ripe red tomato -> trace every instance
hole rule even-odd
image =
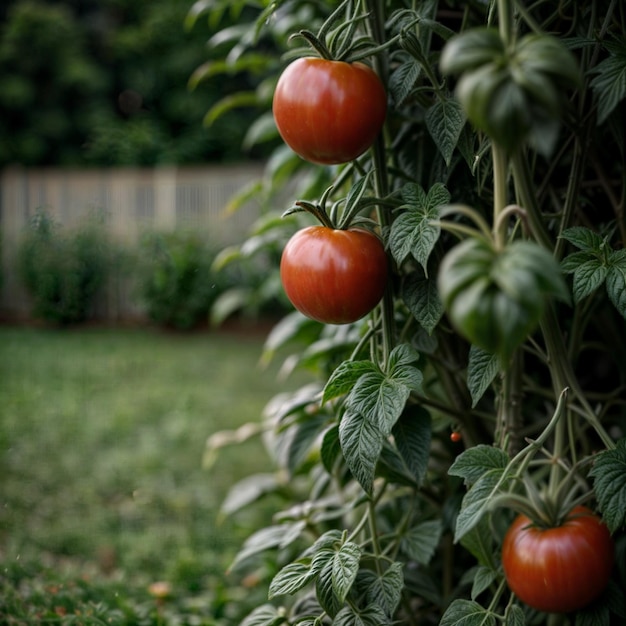
[[[381,81],[372,69],[361,63],[349,63],[309,57],[298,59],[290,64],[280,76],[273,99],[273,112],[276,124],[283,139],[297,154],[307,161],[322,164],[338,164],[354,160],[372,145],[385,120],[387,105],[387,97]]]
[[[281,258],[280,273],[285,292],[295,308],[312,319],[328,324],[341,324],[353,322],[361,318],[373,309],[383,296],[388,278],[388,261],[383,245],[376,235],[362,228],[340,230],[322,226],[310,226],[295,233],[286,245]]]
[[[614,558],[613,542],[607,527],[587,507],[576,506],[560,526],[546,529],[533,525],[528,517],[519,514],[505,534],[502,551],[502,560],[505,576],[510,589],[524,602],[531,607],[544,612],[566,613],[581,609],[597,597],[605,588],[610,577]]]

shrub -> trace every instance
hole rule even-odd
[[[33,299],[33,315],[49,322],[64,324],[80,323],[92,316],[95,297],[103,286],[107,275],[109,258],[106,238],[99,216],[94,216],[83,227],[71,232],[65,231],[45,210],[38,210],[30,223],[28,230],[20,244],[18,255],[18,268],[23,282]]]

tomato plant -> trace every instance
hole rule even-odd
[[[239,248],[241,256],[255,256],[267,246],[285,246],[282,265],[271,269],[301,312],[281,319],[266,338],[265,360],[287,350],[281,373],[300,370],[313,376],[305,385],[271,399],[253,432],[261,431],[275,470],[234,486],[223,511],[235,517],[271,492],[275,513],[267,527],[256,529],[234,559],[232,575],[260,574],[268,599],[240,622],[245,626],[408,625],[514,626],[544,624],[603,626],[625,623],[623,551],[626,547],[626,402],[626,256],[624,114],[626,86],[615,78],[626,72],[626,16],[614,0],[526,3],[511,0],[406,2],[402,0],[287,0],[268,4],[242,38],[242,26],[226,58],[226,69],[255,68],[259,75],[256,92],[223,100],[219,106],[255,101],[263,109],[249,139],[277,142],[261,181],[240,199],[258,198],[268,211]],[[517,531],[541,538],[589,541],[596,549],[583,568],[549,560],[553,579],[564,584],[550,594],[563,604],[535,603],[511,577],[509,544],[502,544],[513,513],[537,520],[537,527]],[[377,129],[355,154],[331,160],[303,152],[324,137],[340,142],[349,126],[372,112],[368,104],[331,105],[330,93],[300,68],[352,72],[362,61],[382,84]],[[288,149],[292,139],[274,121],[267,85],[278,85],[274,103],[284,96],[282,79],[299,84],[291,95],[312,117],[290,117],[293,137],[306,140],[303,148]],[[350,264],[344,279],[329,261],[361,227],[377,250]],[[299,58],[282,74],[283,62],[259,53],[276,40],[288,59]],[[305,316],[335,323],[341,319],[334,306],[351,306],[350,324],[315,324]],[[569,512],[582,502],[596,514],[569,518]],[[295,47],[285,28],[315,48]],[[543,578],[525,575],[538,593]],[[323,227],[310,227],[310,212],[319,217]],[[275,210],[285,204],[309,211]]]
[[[359,227],[346,230],[334,229],[323,226],[310,226],[295,233],[284,249],[280,265],[280,272],[283,286],[290,301],[303,314],[317,321],[330,324],[343,324],[357,321],[371,311],[382,298],[387,282],[387,260],[383,245],[376,235]]]
[[[339,164],[354,160],[371,146],[384,124],[387,106],[387,96],[381,81],[371,68],[362,63],[353,63],[310,57],[297,59],[288,66],[279,78],[273,98],[273,111],[275,122],[284,141],[305,160],[321,164]]]
[[[524,602],[537,610],[547,612],[568,613],[583,608],[598,596],[605,588],[609,580],[614,560],[614,547],[608,528],[586,507],[576,506],[558,526],[546,528],[536,525],[525,515],[518,515],[505,535],[502,550],[502,562],[507,582],[511,590]]]

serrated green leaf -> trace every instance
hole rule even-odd
[[[573,292],[574,302],[578,303],[584,298],[592,293],[603,284],[609,271],[606,265],[603,265],[599,259],[595,258],[587,261],[581,264],[574,270],[573,277]]]
[[[426,275],[428,259],[440,235],[440,227],[438,223],[440,207],[449,203],[451,196],[443,184],[437,182],[429,191],[427,195],[419,185],[411,183],[404,187],[402,194],[405,203],[399,210],[403,211],[393,223],[390,233],[389,242],[391,252],[397,263],[401,264],[411,255],[423,268]]]
[[[458,599],[453,601],[445,612],[438,626],[495,626],[495,617],[475,601],[471,601],[462,599]]]
[[[594,489],[602,517],[612,533],[626,525],[626,439],[621,439],[613,450],[607,450],[600,453],[595,457],[594,465],[590,472],[590,476],[594,477]]]
[[[497,571],[485,566],[479,566],[476,570],[470,596],[473,601],[482,593],[497,579],[498,575]]]
[[[426,474],[430,454],[431,436],[431,416],[423,407],[417,405],[406,408],[392,430],[396,447],[409,471],[414,477],[417,483],[421,485]]]
[[[581,264],[597,258],[597,253],[590,251],[578,251],[569,255],[562,260],[560,266],[562,272],[569,274],[574,272]]]
[[[340,602],[344,602],[357,576],[362,550],[358,544],[351,542],[346,542],[341,547],[339,551],[334,554],[332,561],[332,584],[333,592]]]
[[[438,99],[427,111],[425,117],[426,126],[438,149],[442,155],[447,166],[450,166],[452,156],[457,145],[466,120],[463,110],[458,100],[453,98],[443,99]]]
[[[436,281],[413,273],[409,275],[402,285],[401,297],[415,318],[430,336],[443,316],[443,306],[437,288]]]
[[[339,437],[343,455],[350,470],[366,493],[371,493],[375,472],[376,464],[381,453],[384,437],[377,425],[360,414],[352,411],[345,411],[339,426]]]
[[[500,362],[498,356],[490,353],[476,346],[470,346],[467,375],[467,384],[472,400],[472,409],[476,406],[497,375],[500,370]]]
[[[399,105],[403,103],[409,96],[412,92],[420,76],[422,68],[420,64],[413,59],[410,59],[397,67],[391,75],[389,83],[389,88],[395,102]]]
[[[471,484],[476,482],[484,474],[491,470],[503,470],[507,465],[509,460],[507,454],[499,448],[484,444],[480,444],[466,450],[457,457],[448,472],[450,475],[457,476],[465,479],[466,483]]]
[[[620,254],[618,258],[618,262],[613,262],[609,268],[606,278],[606,288],[609,298],[620,314],[626,319],[626,254]],[[624,252],[622,249],[615,254]]]
[[[478,524],[488,509],[493,498],[506,483],[504,479],[504,470],[500,468],[489,470],[479,478],[464,496],[461,509],[457,517],[455,532],[455,541],[459,541],[463,536]]]
[[[470,530],[463,536],[460,543],[466,549],[475,557],[479,564],[490,569],[495,569],[494,558],[494,536],[487,517],[484,517]]]
[[[584,251],[588,251],[599,252],[602,248],[605,240],[597,233],[588,228],[578,226],[569,228],[563,231],[561,238],[565,239],[576,247]]]
[[[277,626],[287,623],[286,617],[280,614],[278,609],[274,606],[269,604],[265,604],[257,608],[242,621],[240,626]]]
[[[389,626],[391,623],[390,619],[386,616],[382,608],[376,605],[370,605],[361,611],[357,611],[353,606],[346,606],[337,614],[333,622],[333,626]]]
[[[427,565],[433,556],[441,538],[442,530],[442,525],[440,520],[433,520],[424,522],[416,526],[410,528],[402,535],[400,544],[402,552],[411,559],[422,565]]]
[[[302,589],[311,582],[314,576],[308,563],[298,562],[288,564],[277,573],[272,580],[269,587],[268,600],[280,595],[292,595]]]
[[[419,359],[419,354],[409,343],[401,343],[394,348],[390,353],[387,365],[387,371],[393,376],[395,370],[405,365],[410,365]]]
[[[381,575],[377,575],[374,571],[368,570],[363,571],[363,581],[365,585],[365,596],[368,604],[376,605],[382,608],[388,618],[392,617],[400,602],[404,585],[403,564],[398,562],[393,562]]]
[[[375,365],[372,361],[344,361],[334,370],[324,388],[323,395],[323,403],[344,395],[350,392],[360,377],[367,373],[374,373],[378,371]]]
[[[504,626],[525,626],[526,622],[524,610],[519,606],[514,604],[509,606],[505,612],[505,617]]]
[[[598,124],[602,124],[618,105],[626,96],[626,52],[622,47],[621,54],[613,54],[602,61],[592,70],[596,75],[589,85],[596,96],[596,100],[598,107]]]
[[[333,572],[332,561],[329,561],[319,574],[316,580],[316,596],[321,606],[324,610],[331,618],[336,616],[341,609],[343,603],[339,602],[333,590],[332,570]]]

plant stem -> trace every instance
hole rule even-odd
[[[507,225],[506,220],[499,219],[500,215],[507,205],[507,178],[508,160],[505,151],[498,144],[492,143],[493,173],[494,202],[493,211],[493,219],[494,237],[496,249],[502,250],[506,241],[506,233]]]

